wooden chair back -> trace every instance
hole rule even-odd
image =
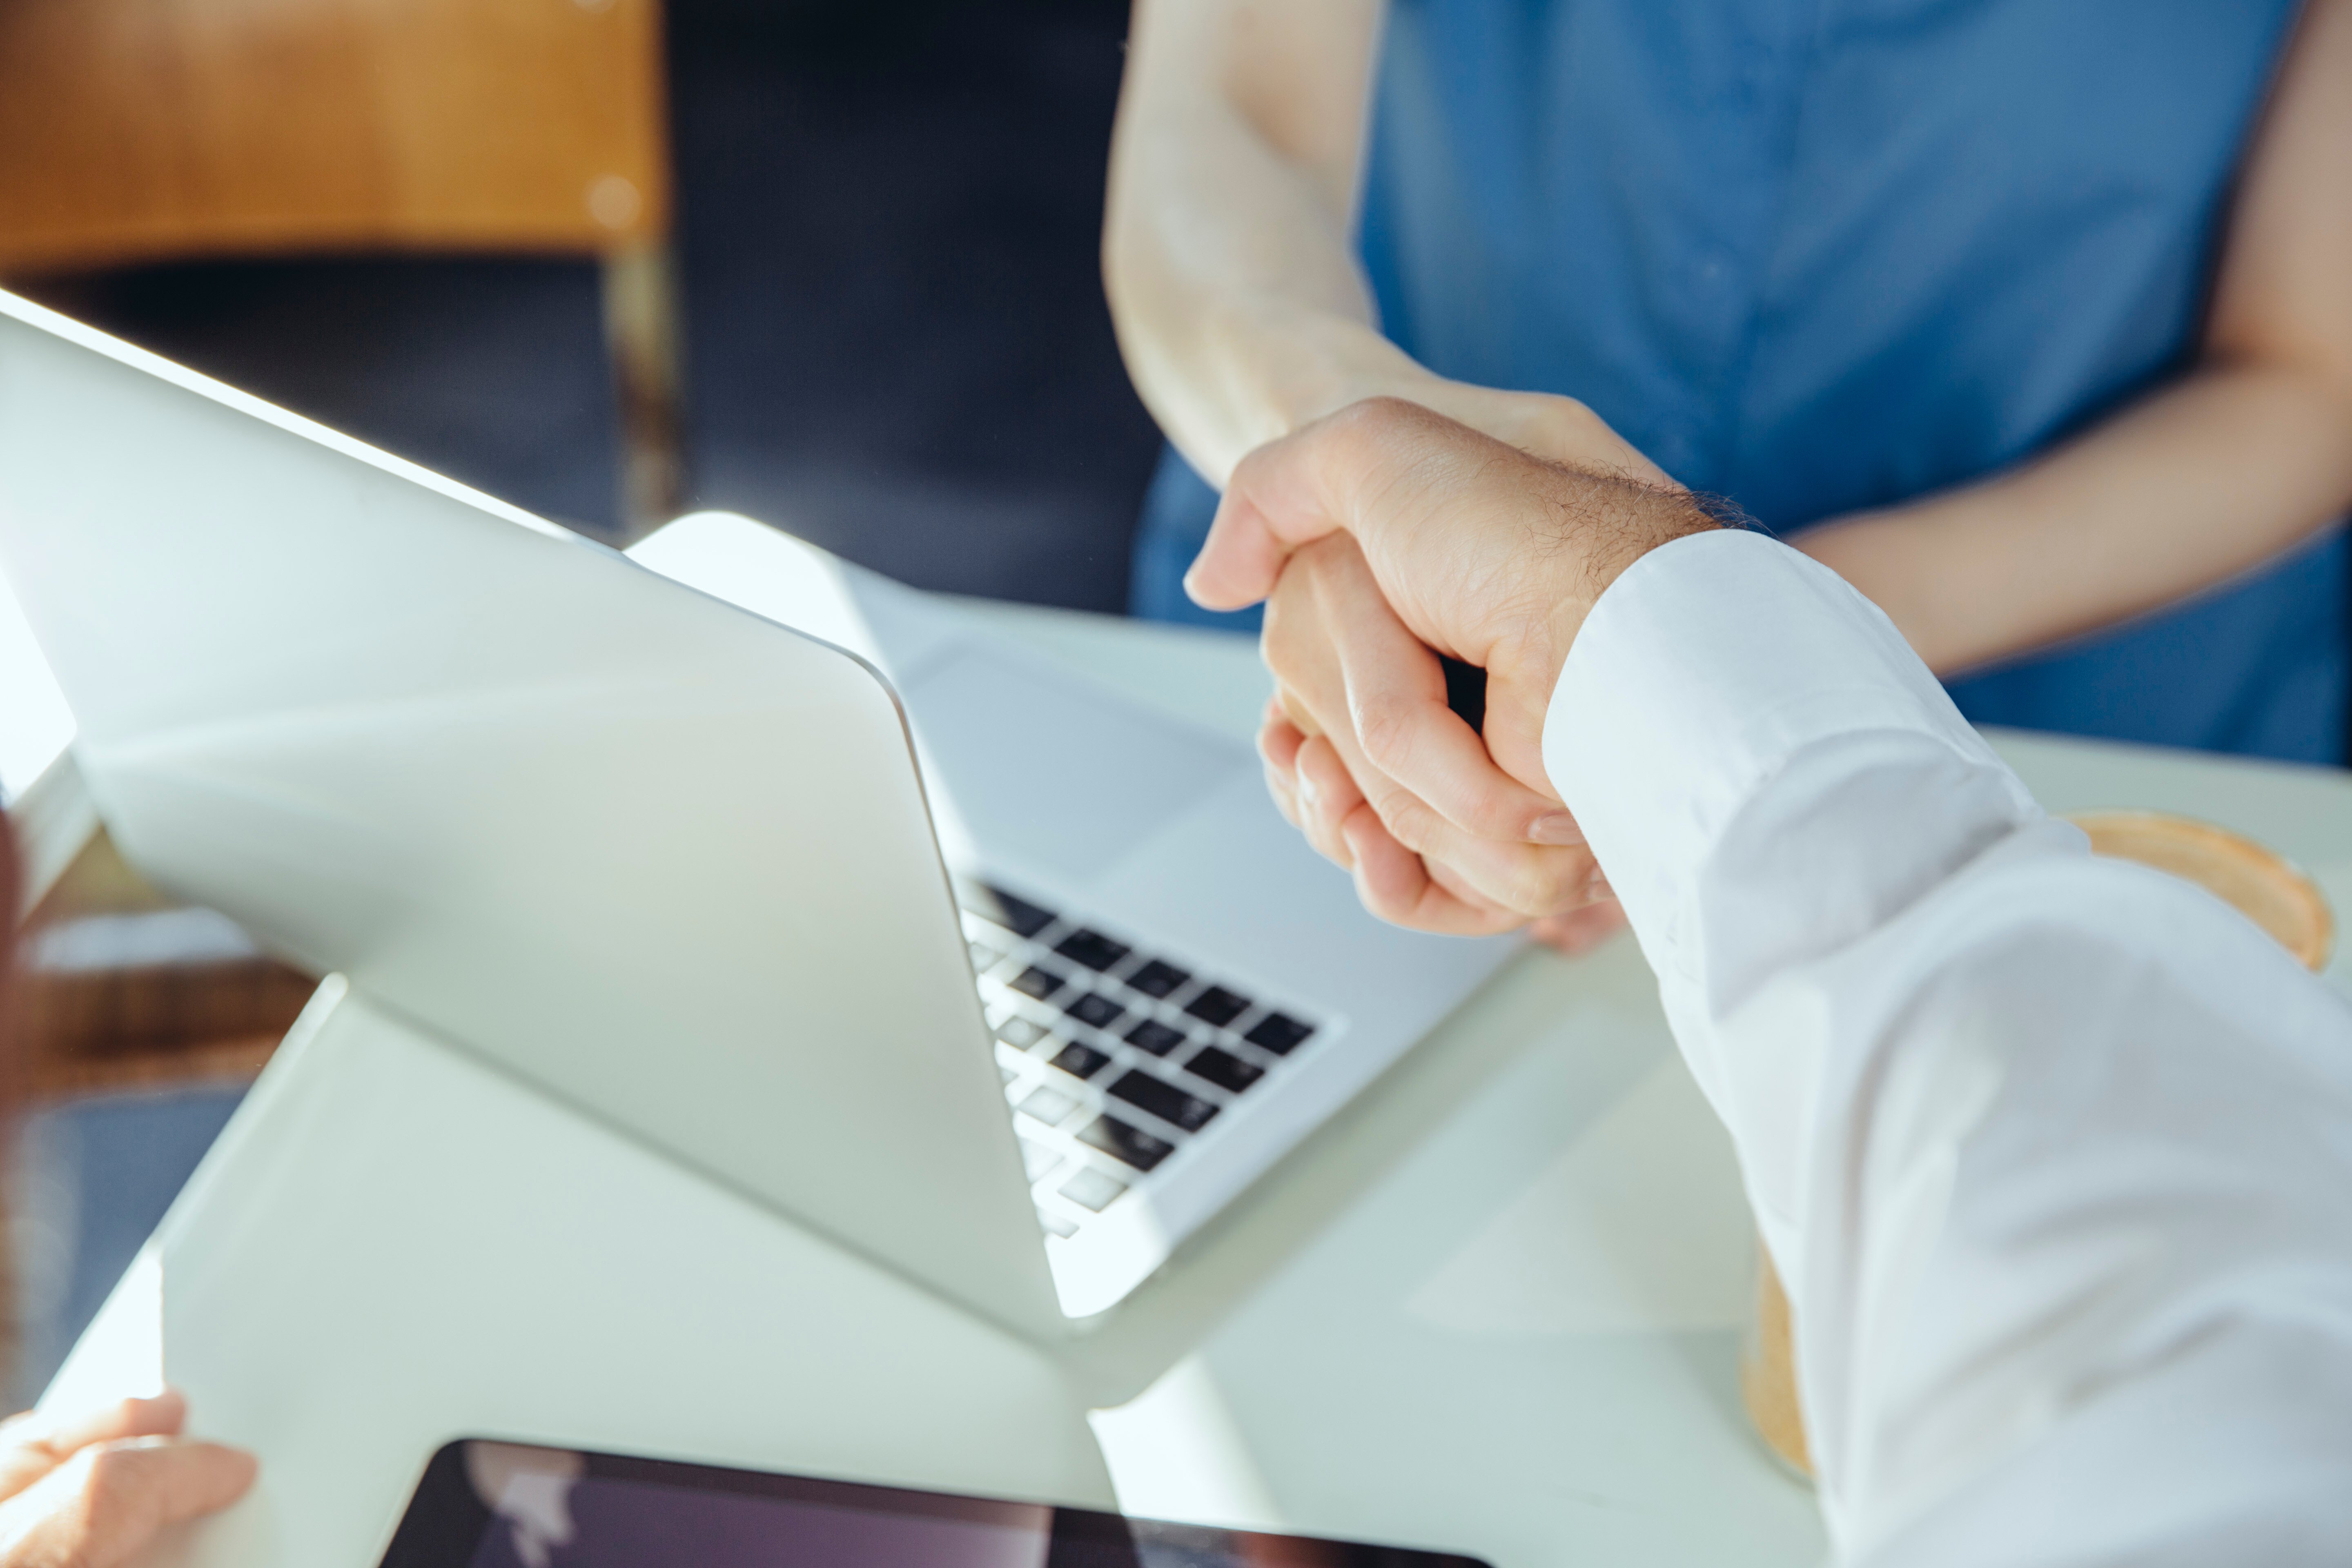
[[[0,6],[0,270],[25,272],[208,255],[411,250],[604,255],[656,241],[668,231],[670,194],[656,0],[9,0]]]
[[[682,497],[676,325],[667,245],[673,207],[657,0],[0,0],[0,278],[209,257],[400,252],[532,254],[602,258],[605,268],[605,325],[623,422],[623,515],[634,531],[667,520]]]

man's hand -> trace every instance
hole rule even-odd
[[[111,1568],[130,1561],[167,1527],[226,1507],[248,1490],[257,1471],[251,1456],[220,1445],[181,1440],[186,1405],[179,1394],[168,1391],[156,1399],[127,1399],[96,1412],[61,1420],[29,1412],[0,1424],[0,1568]]]
[[[1404,401],[1362,403],[1254,453],[1237,466],[1210,538],[1186,583],[1198,602],[1224,609],[1271,597],[1265,647],[1282,694],[1261,742],[1277,800],[1325,853],[1353,868],[1369,908],[1398,922],[1444,931],[1493,931],[1581,908],[1607,893],[1543,769],[1540,731],[1552,689],[1583,616],[1620,572],[1654,545],[1717,525],[1684,493],[1656,485],[1549,464]],[[1484,737],[1447,708],[1440,651],[1488,672]],[[1318,542],[1344,531],[1360,549]]]
[[[1369,374],[1354,384],[1357,395],[1328,405],[1336,411],[1371,399],[1390,398],[1413,403],[1546,462],[1656,489],[1674,489],[1673,479],[1582,402],[1566,395],[1487,387],[1437,376],[1407,359],[1385,374]]]

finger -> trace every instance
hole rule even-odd
[[[1304,736],[1310,737],[1322,733],[1324,729],[1307,699],[1287,685],[1278,686],[1274,702],[1286,721]]]
[[[1496,907],[1512,912],[1516,923],[1579,908],[1596,898],[1591,885],[1596,868],[1589,849],[1581,847],[1549,847],[1486,838],[1457,828],[1364,757],[1344,730],[1327,736],[1349,778],[1374,811],[1387,835],[1402,848],[1455,873],[1454,880]]]
[[[1268,717],[1258,732],[1257,742],[1268,791],[1283,818],[1295,828],[1302,826],[1297,797],[1296,756],[1304,737],[1281,713],[1278,706],[1269,703]]]
[[[146,1437],[87,1447],[4,1509],[33,1521],[16,1539],[16,1549],[27,1563],[73,1564],[77,1568],[119,1568],[142,1552],[163,1529],[221,1510],[245,1494],[258,1470],[252,1456],[220,1445]]]
[[[1423,858],[1430,879],[1469,908],[1504,919],[1513,930],[1528,923],[1527,916],[1496,903],[1480,892],[1454,868],[1441,859],[1433,859],[1425,855]]]
[[[1181,582],[1188,595],[1205,608],[1234,610],[1257,603],[1270,595],[1286,560],[1294,548],[1339,526],[1330,508],[1314,496],[1312,482],[1303,471],[1304,450],[1294,435],[1245,457],[1225,490],[1201,551]],[[1277,504],[1290,536],[1280,531],[1266,504]]]
[[[1590,888],[1592,864],[1589,850],[1576,847],[1556,847],[1502,842],[1464,833],[1402,792],[1369,785],[1365,791],[1393,837],[1431,862],[1445,866],[1465,885],[1496,905],[1515,911],[1522,921],[1565,912],[1591,903],[1594,896]]]
[[[1297,804],[1287,776],[1269,768],[1265,773],[1269,796],[1284,822],[1294,829],[1303,831],[1302,821]]]
[[[1364,803],[1364,797],[1329,737],[1317,736],[1306,739],[1297,752],[1297,777],[1302,829],[1318,852],[1343,867],[1353,868],[1354,856],[1339,828],[1344,820]]]
[[[1523,924],[1524,918],[1464,899],[1433,877],[1422,858],[1396,842],[1372,811],[1364,806],[1352,814],[1340,826],[1352,855],[1359,899],[1370,912],[1392,924],[1446,935],[1494,935]]]
[[[1307,735],[1290,718],[1277,700],[1270,702],[1258,734],[1258,749],[1263,759],[1271,766],[1288,771],[1295,767],[1297,752]]]
[[[1361,526],[1368,521],[1358,497],[1379,491],[1400,463],[1409,464],[1421,457],[1432,427],[1458,431],[1451,420],[1393,397],[1361,402],[1251,452],[1234,468],[1202,549],[1183,580],[1187,594],[1206,608],[1238,609],[1267,597],[1291,552],[1339,530]]]
[[[1412,634],[1391,608],[1360,553],[1350,551],[1322,563],[1325,612],[1320,620],[1339,662],[1357,749],[1379,773],[1465,833],[1487,838],[1558,846],[1580,845],[1584,840],[1573,819],[1557,802],[1537,793],[1496,766],[1481,737],[1449,705],[1444,668],[1438,655]]]
[[[1240,608],[1267,596],[1292,551],[1342,529],[1366,539],[1420,529],[1428,520],[1429,504],[1443,505],[1447,473],[1459,473],[1465,451],[1486,460],[1530,461],[1515,448],[1473,431],[1423,406],[1395,397],[1371,397],[1248,453],[1233,471],[1207,539],[1184,581],[1188,594],[1207,608]],[[1399,484],[1417,469],[1429,478],[1423,484]]]
[[[58,1413],[32,1411],[0,1424],[0,1499],[15,1496],[78,1451],[96,1444],[131,1438],[175,1436],[185,1425],[185,1398],[169,1388],[154,1397],[129,1397],[96,1408]]]
[[[1387,831],[1403,848],[1461,871],[1450,891],[1474,891],[1520,921],[1580,904],[1591,860],[1583,850],[1534,849],[1523,843],[1485,842],[1454,826],[1365,758],[1350,709],[1354,700],[1337,649],[1343,639],[1358,668],[1391,667],[1419,672],[1424,701],[1441,713],[1496,784],[1546,808],[1549,804],[1504,777],[1485,761],[1476,735],[1444,707],[1444,673],[1433,657],[1402,627],[1351,540],[1336,536],[1312,542],[1293,556],[1267,606],[1262,649],[1278,680],[1276,708],[1307,735],[1293,756],[1295,821],[1320,854],[1344,866],[1354,858],[1338,826],[1363,798],[1370,800]]]
[[[1423,857],[1415,845],[1399,840],[1374,811],[1383,853],[1391,847],[1415,863],[1384,866],[1374,883],[1381,902],[1369,908],[1397,923],[1455,931],[1506,931],[1525,923],[1530,912],[1488,898],[1477,884],[1481,878],[1509,885],[1511,877],[1479,868],[1477,875],[1466,876],[1435,856]],[[1356,839],[1344,826],[1368,803],[1341,752],[1344,736],[1308,737],[1297,751],[1299,825],[1318,851],[1343,867],[1357,868]],[[1536,853],[1520,847],[1474,843],[1453,847],[1471,860]],[[1559,877],[1563,885],[1581,886],[1589,874],[1583,861]],[[1425,810],[1420,816],[1450,847],[1455,837]],[[1543,900],[1543,910],[1557,908],[1559,896],[1549,892],[1519,894],[1524,900]]]
[[[1460,932],[1512,930],[1533,917],[1559,913],[1591,900],[1594,868],[1589,851],[1497,842],[1462,833],[1386,779],[1355,752],[1345,731],[1307,740],[1297,752],[1300,825],[1325,857],[1365,871],[1358,859],[1362,841],[1343,827],[1365,803],[1379,826],[1381,862],[1358,879],[1370,909],[1396,923]],[[1410,867],[1388,855],[1388,846],[1416,861]]]
[[[1604,899],[1582,909],[1542,919],[1530,927],[1530,933],[1536,940],[1569,956],[1577,956],[1592,950],[1626,927],[1627,921],[1622,904],[1613,899]]]
[[[133,1437],[174,1435],[184,1427],[186,1415],[185,1397],[176,1390],[167,1389],[152,1397],[126,1397],[100,1406],[56,1413],[33,1410],[0,1425],[0,1440],[15,1444],[41,1443],[63,1456],[93,1443]]]

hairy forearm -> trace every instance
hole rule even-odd
[[[2044,647],[2159,607],[2262,563],[2352,508],[2352,388],[2303,365],[2265,362],[2212,363],[2041,459],[1990,479],[1904,507],[1845,519],[1795,541],[1878,603],[1931,668],[1947,674]]]
[[[1349,233],[1365,87],[1378,24],[1374,0],[1289,0],[1282,5],[1178,0],[1138,7],[1112,155],[1103,257],[1107,289],[1126,363],[1145,403],[1193,464],[1220,484],[1243,453],[1413,371],[1412,363],[1374,330],[1370,296],[1355,263]]]

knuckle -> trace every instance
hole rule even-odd
[[[1601,426],[1603,423],[1590,406],[1578,398],[1563,395],[1555,395],[1548,401],[1550,415],[1557,426],[1572,433],[1586,433]]]
[[[1280,680],[1295,663],[1291,617],[1283,611],[1281,591],[1277,588],[1276,594],[1265,602],[1259,640],[1260,656],[1265,667]]]
[[[1426,805],[1401,787],[1383,786],[1371,803],[1384,827],[1402,847],[1418,854],[1425,854],[1433,842],[1435,816]]]
[[[78,1491],[76,1529],[67,1555],[58,1561],[68,1567],[97,1559],[102,1543],[119,1544],[145,1538],[159,1521],[156,1458],[163,1450],[122,1447],[107,1447],[88,1451],[88,1467]]]
[[[1402,703],[1384,699],[1367,701],[1360,706],[1355,716],[1358,742],[1367,760],[1384,772],[1394,773],[1410,760],[1413,740],[1411,710]]]
[[[1587,873],[1576,858],[1554,851],[1525,850],[1513,855],[1512,905],[1531,917],[1564,912],[1583,904]]]
[[[1262,760],[1270,772],[1278,771],[1286,774],[1295,765],[1300,742],[1296,728],[1286,717],[1277,720],[1270,719],[1258,730],[1255,744]]]
[[[137,1490],[137,1473],[141,1468],[136,1461],[137,1450],[108,1447],[90,1449],[79,1490],[93,1513],[105,1513],[121,1505],[121,1500]]]
[[[1376,917],[1393,925],[1411,927],[1416,923],[1413,918],[1418,903],[1418,896],[1399,884],[1402,880],[1386,876],[1370,876],[1360,874],[1357,879],[1360,901]]]
[[[1423,411],[1418,406],[1393,395],[1382,395],[1360,400],[1339,412],[1333,421],[1334,430],[1354,440],[1377,442],[1401,421],[1410,419]]]
[[[1473,787],[1448,796],[1451,816],[1467,832],[1479,837],[1511,842],[1527,841],[1536,814],[1522,808],[1497,791],[1485,787]]]

